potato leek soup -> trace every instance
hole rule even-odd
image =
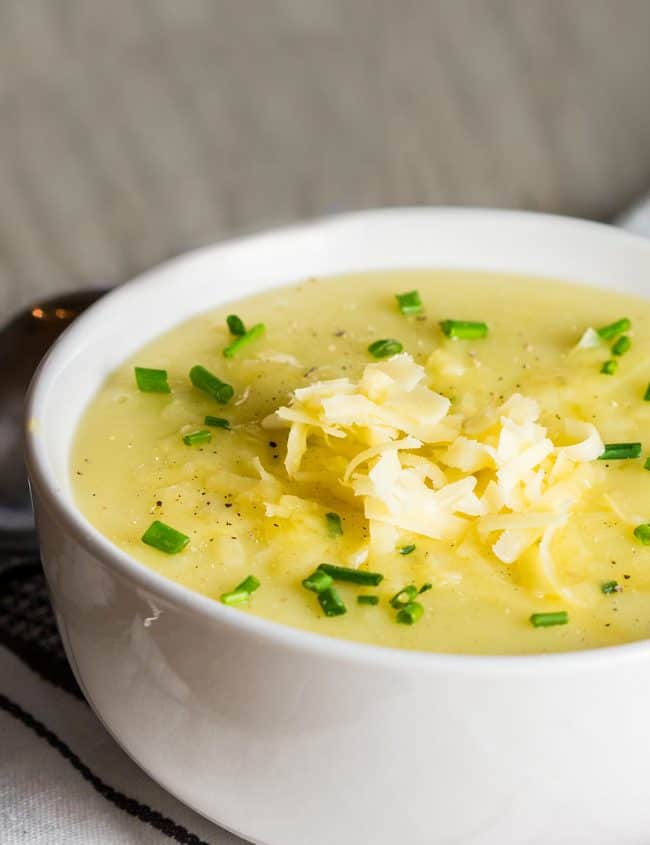
[[[194,318],[147,345],[109,377],[84,414],[73,448],[72,475],[77,504],[90,521],[122,550],[172,580],[233,608],[321,634],[382,645],[440,652],[493,654],[548,652],[618,644],[650,636],[650,458],[646,459],[642,433],[650,418],[650,304],[626,296],[545,279],[447,270],[369,273],[305,281],[297,286],[275,289]]]

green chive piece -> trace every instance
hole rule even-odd
[[[646,470],[650,470],[650,457],[647,457],[644,463],[644,469]]]
[[[230,606],[246,604],[250,599],[250,594],[246,591],[236,589],[231,591],[221,594],[220,601],[225,604]]]
[[[408,585],[403,588],[390,599],[390,604],[393,608],[398,609],[403,608],[413,601],[418,594],[418,588],[413,585]]]
[[[325,572],[319,569],[318,569],[302,581],[302,586],[311,591],[317,593],[319,593],[333,585],[333,578]]]
[[[533,613],[530,617],[531,624],[535,627],[547,627],[567,624],[569,620],[568,611],[558,611],[556,612],[549,612]]]
[[[422,310],[422,304],[418,290],[414,290],[403,294],[396,294],[399,309],[402,314],[407,315],[419,314]]]
[[[424,612],[423,606],[418,602],[412,601],[400,609],[396,617],[397,624],[413,625],[421,618]]]
[[[618,361],[610,359],[604,362],[600,370],[600,374],[614,375],[618,368]]]
[[[162,369],[155,369],[139,367],[134,367],[136,383],[140,391],[144,392],[165,393],[167,394],[171,392],[167,379],[168,378],[167,371]]]
[[[254,575],[249,575],[237,586],[236,590],[244,590],[250,593],[254,592],[256,590],[260,587],[260,582]]]
[[[230,399],[234,396],[234,390],[231,385],[224,382],[201,365],[195,365],[190,371],[189,376],[192,383],[196,388],[204,392],[221,404],[227,404]]]
[[[324,563],[319,565],[319,569],[329,575],[336,581],[342,581],[369,586],[378,586],[384,578],[382,574],[365,570],[345,567]]]
[[[212,438],[212,435],[210,431],[202,429],[187,434],[183,436],[183,442],[188,446],[193,446],[210,442]]]
[[[617,443],[605,444],[605,451],[600,455],[599,460],[611,460],[634,459],[640,457],[643,445],[639,442],[623,442]]]
[[[622,589],[616,580],[611,580],[601,584],[601,592],[606,595],[615,593],[621,591]]]
[[[343,535],[343,530],[341,522],[341,517],[336,512],[330,512],[325,514],[325,518],[327,527],[327,532],[330,537],[337,537]]]
[[[258,323],[245,333],[237,337],[231,344],[224,348],[223,353],[224,357],[229,358],[233,357],[243,348],[248,345],[253,341],[264,335],[266,328],[263,323]]]
[[[379,597],[374,595],[358,595],[357,598],[357,603],[360,605],[366,605],[375,606],[379,604]]]
[[[488,333],[488,327],[486,323],[482,322],[478,322],[454,320],[446,320],[439,323],[442,331],[447,337],[456,339],[469,340],[480,339],[486,337]]]
[[[318,600],[321,607],[327,617],[332,617],[345,614],[347,610],[345,605],[334,587],[330,587],[318,593]]]
[[[245,335],[246,331],[244,324],[240,317],[234,314],[232,314],[227,317],[226,321],[230,332],[233,336],[241,336]]]
[[[176,554],[182,551],[189,542],[189,537],[166,524],[156,519],[149,527],[141,537],[142,542],[167,554]]]
[[[644,401],[650,401],[650,382],[647,387],[643,397]]]
[[[204,419],[204,424],[213,427],[221,428],[226,430],[230,430],[230,424],[227,419],[208,415]]]
[[[368,346],[368,352],[374,357],[379,359],[392,356],[402,352],[403,346],[400,342],[394,339],[381,339],[376,341],[375,341]]]
[[[650,523],[645,523],[637,526],[634,530],[634,536],[644,545],[650,545]]]
[[[598,329],[597,330],[598,335],[603,339],[607,340],[612,339],[618,335],[628,331],[631,327],[631,321],[627,318],[622,318]]]
[[[420,595],[432,589],[434,585],[430,582],[425,582],[420,588],[418,592]]]
[[[416,549],[416,545],[414,544],[409,544],[399,549],[399,554],[405,556],[410,554]]]
[[[627,335],[621,335],[611,347],[612,354],[619,357],[623,355],[628,352],[631,346],[631,338]]]
[[[228,605],[238,605],[247,603],[250,599],[252,593],[259,588],[260,582],[255,576],[249,575],[238,585],[231,591],[222,594],[220,598],[221,602]]]

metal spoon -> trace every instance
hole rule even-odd
[[[25,393],[35,369],[47,350],[72,321],[105,293],[106,289],[89,289],[58,296],[33,306],[18,314],[0,329],[0,551],[17,552],[35,552],[38,547],[23,455],[23,426]]]

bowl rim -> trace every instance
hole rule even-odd
[[[543,666],[568,673],[579,667],[634,661],[650,657],[650,638],[616,645],[558,652],[501,654],[472,654],[421,651],[354,641],[305,630],[226,606],[167,578],[124,552],[99,531],[67,497],[59,495],[59,485],[47,456],[43,439],[34,435],[27,424],[25,435],[25,455],[31,486],[37,491],[39,500],[56,518],[58,524],[103,565],[128,581],[167,602],[250,638],[259,638],[292,651],[308,652],[318,657],[404,670],[439,671],[467,674],[536,672]],[[48,351],[36,370],[26,396],[26,420],[38,419],[40,403],[44,402],[49,378],[65,366],[64,353],[74,339],[83,335],[87,319],[101,310],[110,309],[115,298],[119,303],[134,288],[147,284],[159,274],[221,250],[245,247],[269,236],[299,237],[318,228],[394,216],[400,219],[414,215],[477,216],[535,220],[552,226],[569,224],[599,236],[615,237],[650,253],[650,240],[607,224],[567,216],[520,210],[434,206],[409,206],[371,209],[323,216],[305,222],[271,228],[193,249],[159,264],[110,291],[74,321]]]

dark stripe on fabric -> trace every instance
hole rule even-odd
[[[15,718],[47,742],[50,746],[61,754],[82,777],[88,783],[103,797],[122,811],[148,825],[182,845],[210,845],[182,826],[146,805],[121,793],[103,781],[89,769],[71,749],[55,734],[42,723],[12,700],[0,693],[0,708]]]
[[[0,570],[0,644],[12,652],[42,678],[75,696],[80,700],[85,701],[65,656],[49,598],[44,574],[39,559],[18,561]]]

